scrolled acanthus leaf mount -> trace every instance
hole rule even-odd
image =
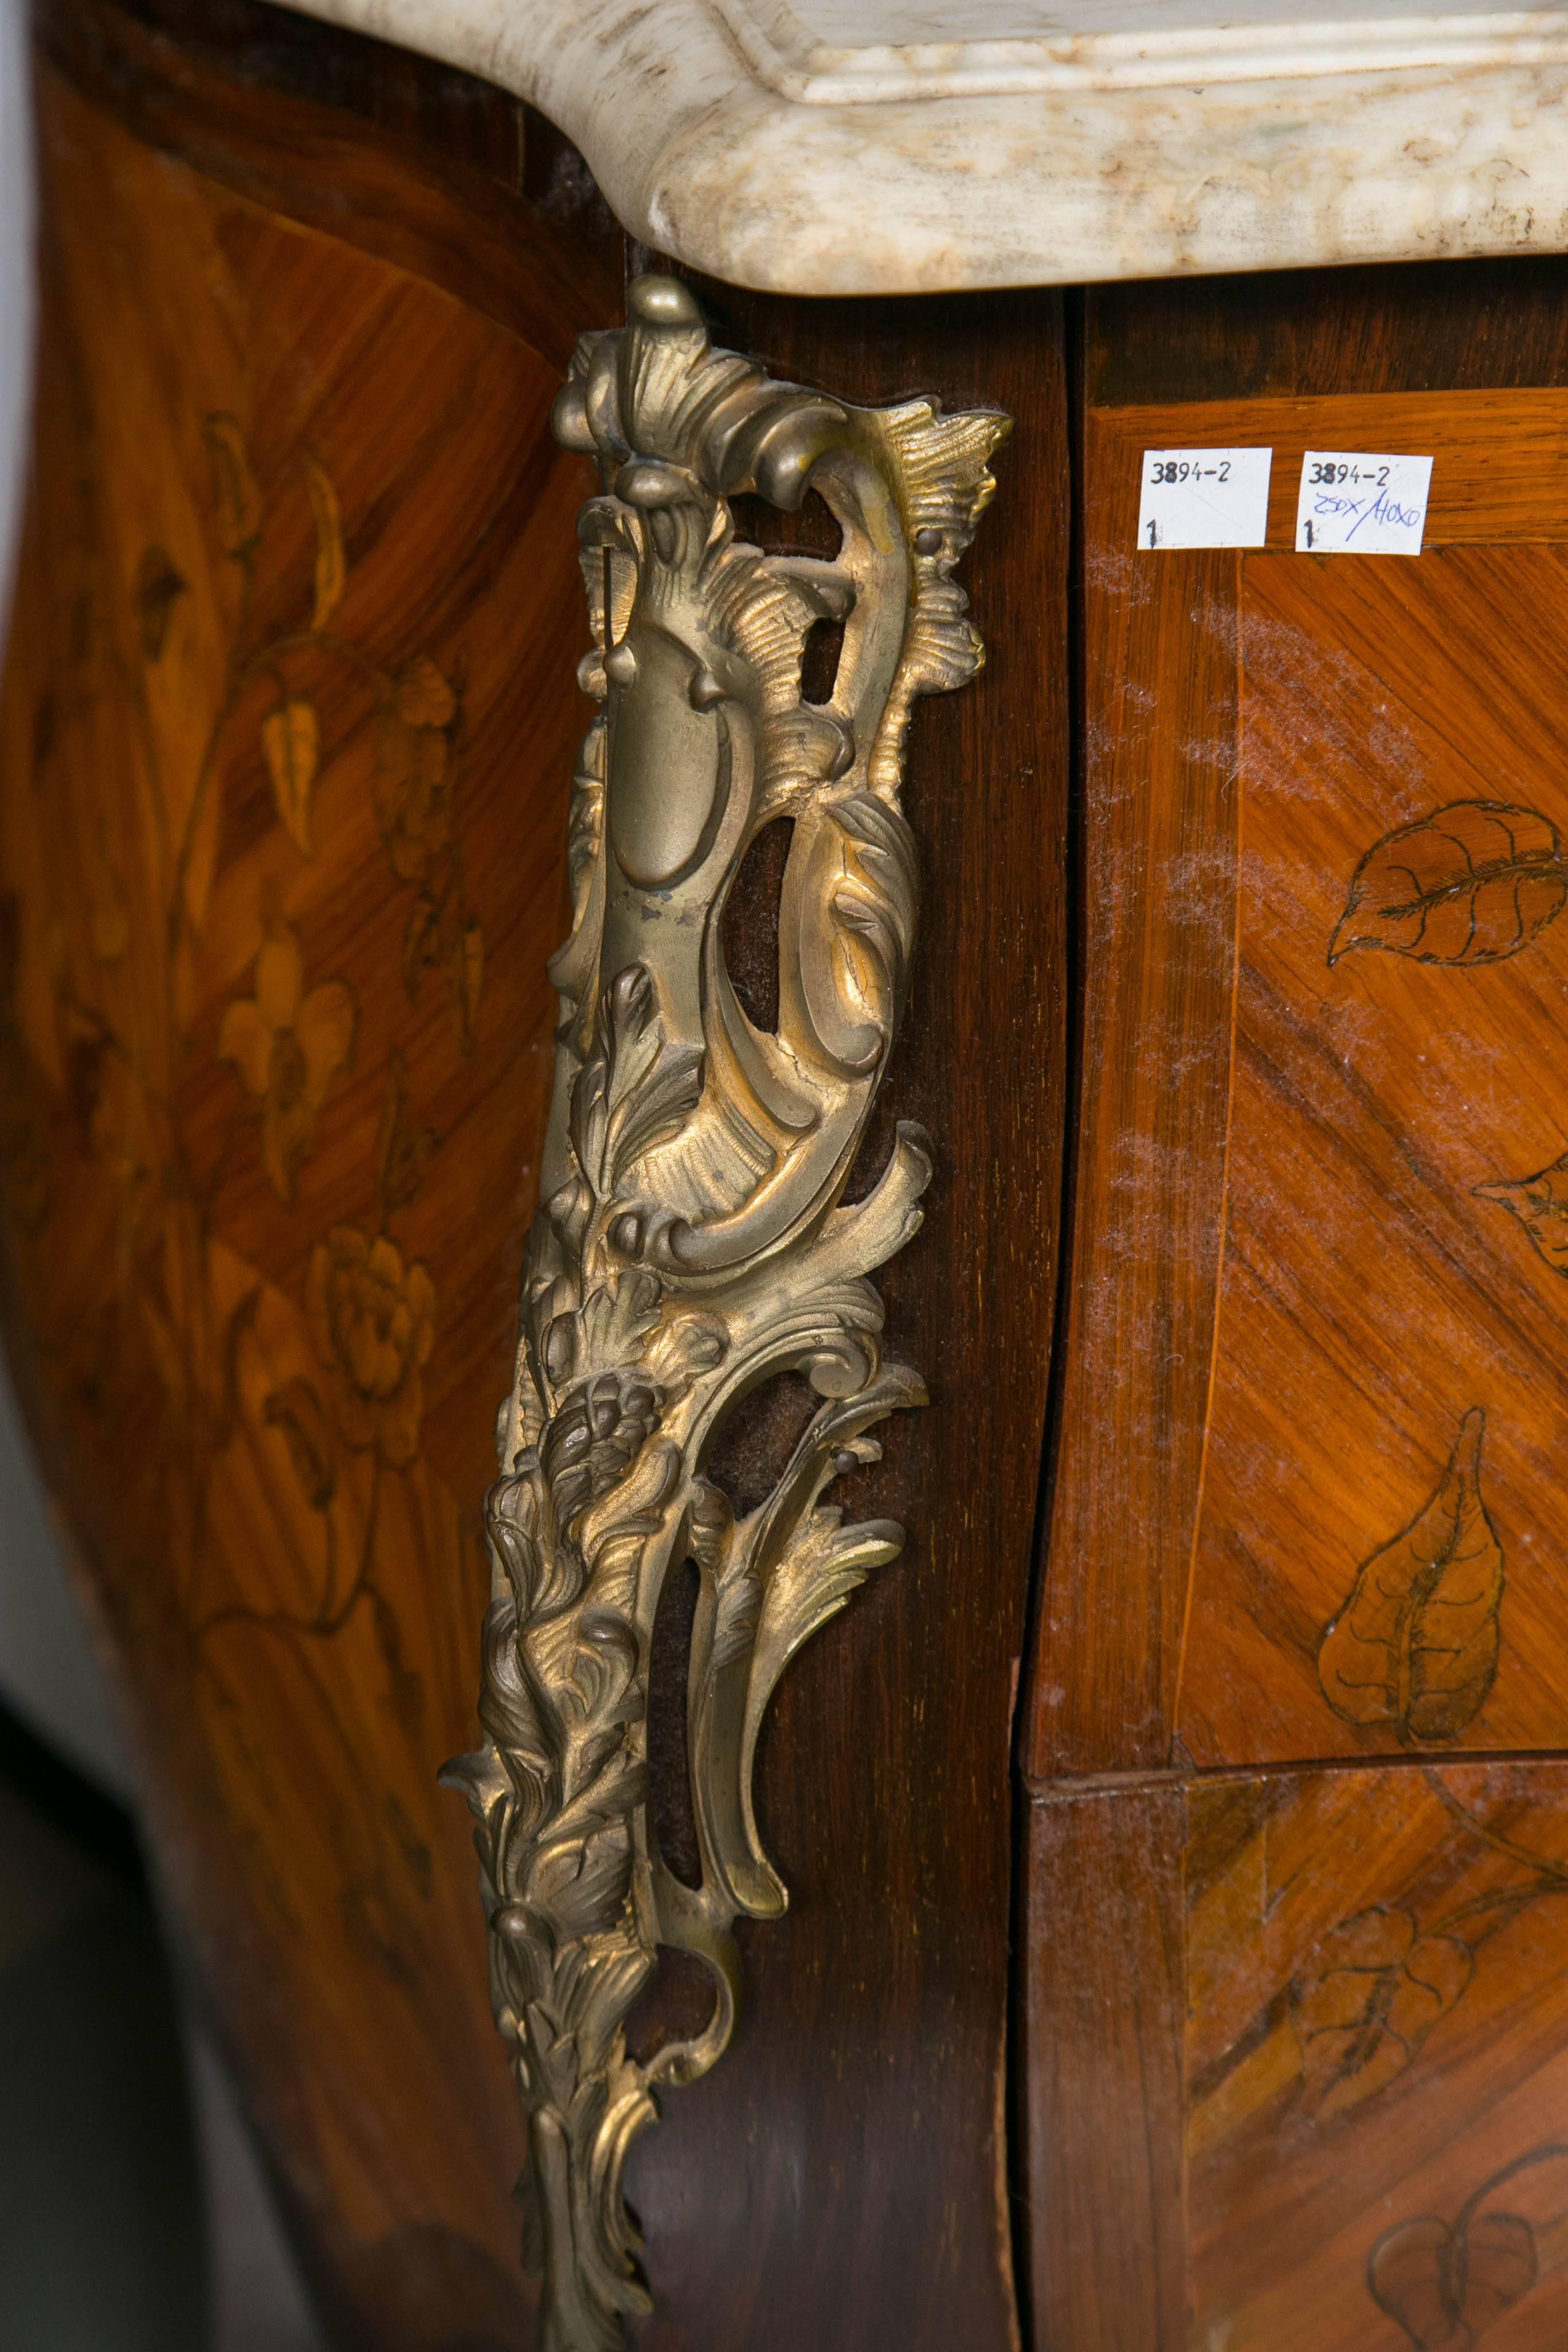
[[[758,1843],[751,1785],[759,1724],[788,1659],[902,1543],[891,1522],[848,1525],[823,1496],[837,1474],[879,1453],[871,1431],[889,1412],[926,1401],[920,1375],[882,1352],[883,1303],[868,1277],[915,1234],[931,1165],[921,1132],[907,1123],[876,1186],[851,1207],[840,1202],[903,1012],[919,904],[914,845],[900,808],[904,740],[915,696],[963,685],[984,658],[953,571],[994,490],[987,461],[1010,423],[995,412],[944,415],[928,400],[868,410],[772,379],[752,361],[711,348],[692,296],[673,279],[646,277],[631,288],[626,330],[584,336],[554,410],[558,439],[597,458],[604,489],[582,509],[579,538],[595,646],[579,676],[602,706],[582,750],[569,826],[574,929],[550,967],[563,1006],[552,1117],[523,1277],[517,1377],[498,1427],[501,1473],[486,1503],[496,1591],[484,1632],[479,1750],[447,1768],[477,1815],[495,2011],[531,2127],[524,2253],[544,2271],[544,2343],[552,2352],[615,2352],[625,2315],[651,2308],[620,2183],[627,2147],[656,2114],[655,2085],[692,2082],[724,2052],[741,1993],[733,1921],[782,1916],[788,1897]],[[700,1579],[688,1675],[688,1760],[701,1880],[689,1887],[665,1866],[649,1815],[646,1731],[650,1638],[664,1579],[690,1559]],[[791,820],[779,917],[776,1028],[749,1018],[725,965],[721,917],[742,859],[763,827]],[[725,1416],[764,1381],[801,1373],[820,1400],[771,1495],[742,1516],[705,1468]],[[637,2063],[623,2030],[663,1943],[700,1955],[716,1988],[707,2028]],[[766,551],[735,538],[730,499],[745,493],[793,511],[812,489],[843,534],[831,560]],[[823,619],[843,630],[831,698],[804,698],[805,637]]]

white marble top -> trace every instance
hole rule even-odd
[[[1434,14],[1428,0],[1250,0],[1228,16],[1212,0],[297,0],[308,11],[459,65],[506,86],[541,109],[579,145],[623,225],[647,244],[724,279],[799,294],[889,292],[1074,281],[1339,262],[1568,249],[1568,3],[1523,9],[1477,0],[1462,13]]]

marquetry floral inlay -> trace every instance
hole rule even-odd
[[[342,980],[329,979],[307,990],[303,952],[295,931],[274,908],[254,967],[254,995],[230,1003],[220,1027],[218,1051],[232,1065],[260,1108],[262,1160],[269,1182],[280,1200],[292,1202],[298,1171],[312,1148],[317,1121],[331,1081],[352,1060],[357,1016],[353,992]]]
[[[337,1226],[310,1253],[304,1299],[318,1355],[332,1374],[335,1415],[345,1444],[355,1449],[375,1447],[391,1466],[405,1467],[417,1454],[423,1400],[422,1370],[433,1346],[436,1299],[433,1285],[423,1264],[406,1265],[397,1245],[384,1234],[372,1237],[354,1227]]]

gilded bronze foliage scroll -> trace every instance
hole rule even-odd
[[[733,1921],[780,1916],[788,1898],[759,1843],[751,1785],[760,1721],[788,1659],[901,1544],[892,1523],[848,1525],[823,1495],[839,1471],[876,1457],[875,1423],[925,1399],[919,1373],[883,1353],[881,1299],[868,1277],[916,1232],[931,1162],[919,1129],[900,1124],[889,1164],[864,1199],[841,1201],[903,1011],[918,910],[916,859],[900,803],[904,740],[915,696],[963,685],[983,656],[952,572],[994,489],[986,464],[1008,421],[994,413],[943,416],[930,401],[863,410],[770,378],[744,357],[713,350],[687,290],[656,277],[632,288],[627,330],[584,337],[555,408],[558,438],[598,460],[605,492],[584,508],[579,530],[595,646],[579,675],[604,707],[584,741],[568,840],[574,926],[551,967],[563,1003],[552,1115],[522,1286],[521,1346],[487,1511],[496,1587],[484,1639],[481,1749],[447,1769],[476,1812],[496,2012],[531,2130],[524,2243],[545,2273],[545,2343],[554,2352],[595,2352],[621,2342],[623,2316],[650,2308],[620,2183],[626,2149],[655,2114],[654,2086],[695,2080],[726,2048],[740,1992]],[[700,1577],[688,1678],[688,1767],[702,1874],[689,1887],[666,1867],[649,1815],[646,1728],[650,1638],[663,1580],[689,1559]],[[721,917],[748,845],[777,819],[793,824],[779,908],[777,1030],[752,1023],[725,967]],[[707,1470],[718,1430],[736,1403],[782,1372],[803,1374],[819,1402],[771,1495],[742,1516]],[[715,1988],[706,2029],[639,2064],[622,2030],[662,1943],[699,1955]],[[729,500],[745,493],[790,511],[815,491],[843,534],[831,560],[765,551],[735,538]],[[830,698],[806,700],[801,673],[807,635],[822,621],[843,631]]]

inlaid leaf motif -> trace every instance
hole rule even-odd
[[[1347,1601],[1325,1629],[1318,1656],[1320,1685],[1337,1716],[1360,1727],[1390,1725],[1407,1746],[1456,1738],[1479,1712],[1496,1675],[1499,1652],[1499,1614],[1504,1585],[1504,1558],[1481,1497],[1480,1462],[1486,1414],[1475,1407],[1466,1414],[1451,1459],[1435,1492],[1413,1522],[1362,1567]]]
[[[324,1512],[331,1501],[337,1486],[332,1433],[317,1391],[310,1381],[295,1376],[267,1398],[263,1409],[263,1422],[282,1433],[299,1485],[311,1510]]]
[[[406,996],[411,1004],[417,1002],[420,981],[425,971],[439,959],[441,949],[442,908],[426,889],[416,900],[405,923],[400,960]]]
[[[394,683],[393,702],[399,717],[409,726],[442,729],[449,725],[457,713],[456,697],[450,685],[429,656],[419,652],[398,670]]]
[[[1514,1181],[1500,1181],[1474,1186],[1476,1198],[1495,1202],[1509,1209],[1519,1220],[1541,1256],[1560,1275],[1568,1276],[1568,1152],[1535,1175]]]
[[[237,558],[247,554],[260,534],[263,508],[251,468],[245,436],[236,417],[216,413],[205,418],[203,431],[213,467],[216,499],[225,550]]]
[[[311,793],[319,760],[319,726],[313,705],[301,698],[288,698],[266,715],[261,723],[262,746],[280,820],[297,846],[306,856],[311,854],[310,810]]]
[[[1352,879],[1346,907],[1329,948],[1330,965],[1353,948],[1378,950],[1454,967],[1505,960],[1531,944],[1559,915],[1568,896],[1568,871],[1555,827],[1536,811],[1499,802],[1454,803],[1387,834],[1363,859]]]
[[[1535,2285],[1542,2271],[1542,2248],[1530,2218],[1501,2204],[1503,2191],[1526,2184],[1528,2177],[1568,2162],[1568,2146],[1550,2143],[1531,2149],[1493,2173],[1467,2200],[1452,2221],[1429,2214],[1400,2223],[1383,2235],[1372,2249],[1367,2273],[1368,2290],[1380,2307],[1397,2323],[1417,2352],[1471,2352],[1487,2332]],[[1550,2207],[1560,2203],[1560,2172],[1542,2192]],[[1522,2201],[1516,2189],[1508,2205]],[[1545,2333],[1530,2340],[1549,2341]]]
[[[1377,2242],[1369,2265],[1369,2285],[1376,2302],[1401,2326],[1418,2352],[1471,2352],[1485,2332],[1534,2284],[1539,2271],[1536,2241],[1531,2222],[1518,2214],[1494,2213],[1479,2217],[1463,2232],[1436,2217],[1424,2217],[1396,2227]]]
[[[1291,2020],[1300,2049],[1307,2112],[1325,2116],[1337,2114],[1376,2094],[1411,2064],[1431,2030],[1459,2000],[1474,1974],[1474,1956],[1461,1938],[1445,1934],[1420,1935],[1409,1911],[1379,1906],[1341,1921],[1323,1938],[1289,1990]]]
[[[330,476],[316,459],[307,459],[307,478],[317,535],[312,628],[323,628],[341,598],[346,580],[346,562],[338,498]]]
[[[395,1049],[389,1058],[387,1078],[374,1155],[376,1193],[384,1223],[417,1196],[437,1139],[433,1129],[416,1127],[406,1066],[403,1055]]]
[[[372,782],[373,809],[395,876],[404,882],[424,883],[448,844],[452,829],[454,768],[452,735],[458,713],[454,688],[428,656],[421,652],[401,667],[392,682],[390,694],[378,717]]]

